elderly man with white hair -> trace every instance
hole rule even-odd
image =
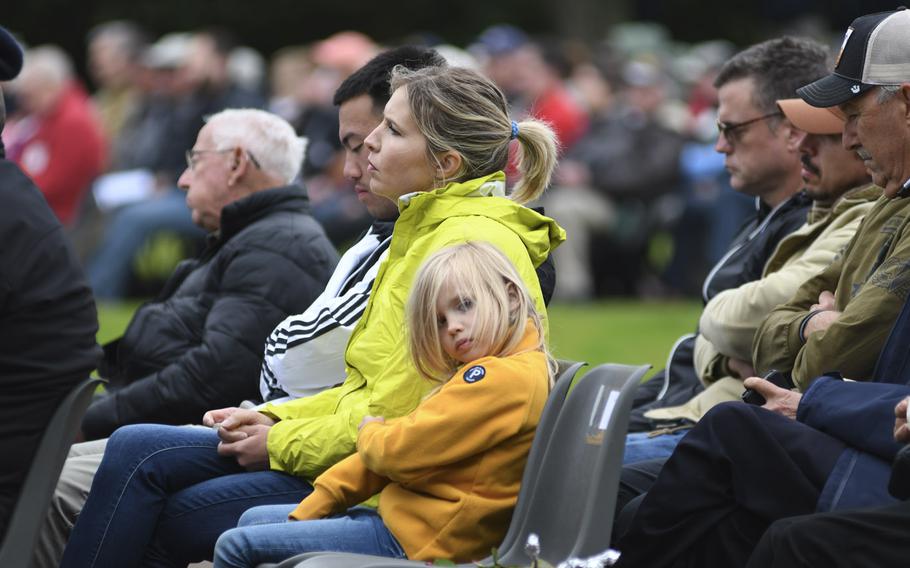
[[[104,346],[105,356],[99,370],[110,381],[109,394],[92,403],[81,426],[86,439],[104,438],[121,425],[145,422],[180,424],[197,422],[206,410],[258,397],[258,377],[263,355],[262,346],[271,329],[288,315],[302,311],[321,293],[337,261],[337,254],[317,222],[309,214],[306,192],[294,182],[303,161],[305,143],[285,120],[261,110],[226,110],[212,116],[198,134],[194,147],[186,152],[187,166],[177,184],[187,192],[186,199],[195,223],[210,232],[208,247],[198,258],[180,263],[157,299],[138,309],[122,338]]]

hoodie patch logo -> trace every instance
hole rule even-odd
[[[468,383],[474,383],[478,382],[484,378],[486,372],[484,366],[476,365],[466,370],[463,375],[464,381]]]

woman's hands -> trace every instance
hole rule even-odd
[[[257,411],[232,407],[207,412],[203,418],[203,424],[215,428],[221,441],[218,446],[218,454],[234,457],[239,465],[251,471],[269,469],[269,459],[267,447],[267,439],[269,431],[276,421]]]

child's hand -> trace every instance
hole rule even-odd
[[[382,424],[385,422],[384,417],[378,416],[365,416],[362,420],[358,427],[358,431],[362,430],[365,425],[371,422],[377,422]]]

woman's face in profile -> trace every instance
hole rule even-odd
[[[366,138],[365,143],[370,152],[368,167],[370,175],[370,190],[374,193],[395,201],[402,195],[418,191],[426,191],[432,189],[436,178],[435,169],[428,159],[426,139],[418,129],[411,112],[406,87],[399,87],[392,95],[384,110],[382,123]]]

